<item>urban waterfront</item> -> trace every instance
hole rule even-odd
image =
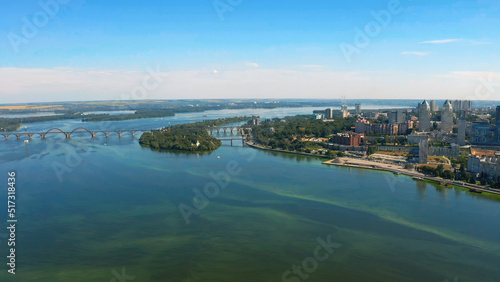
[[[384,172],[323,165],[319,158],[255,150],[247,147],[224,145],[212,154],[179,154],[155,152],[142,147],[130,136],[91,139],[87,134],[68,140],[54,134],[43,141],[36,138],[27,144],[14,139],[0,142],[0,167],[6,178],[9,170],[17,173],[17,275],[12,277],[5,271],[0,274],[1,281],[110,281],[125,273],[129,281],[447,281],[496,281],[500,275],[500,227],[494,223],[500,218],[500,199],[494,196],[472,194],[463,189],[444,187]],[[311,113],[311,108],[264,110],[230,110],[178,115],[174,117],[114,122],[83,123],[90,129],[111,129],[156,128],[208,119],[254,114],[266,118]],[[70,130],[83,125],[75,119],[25,125],[32,131],[54,128]],[[2,253],[7,253],[6,234],[0,233]],[[320,257],[315,255],[320,245]],[[2,212],[0,220],[7,221]]]

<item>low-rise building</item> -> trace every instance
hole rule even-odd
[[[468,159],[468,166],[467,168],[469,172],[477,174],[483,174],[495,180],[500,180],[500,156],[491,156],[485,157],[470,155]]]
[[[332,142],[336,144],[342,145],[353,146],[359,146],[363,144],[364,138],[364,134],[357,133],[353,132],[347,132],[345,133],[339,133],[332,136]]]

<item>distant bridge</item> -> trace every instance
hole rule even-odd
[[[94,139],[99,134],[104,134],[107,138],[111,134],[117,134],[121,138],[123,133],[130,133],[134,137],[136,133],[140,132],[142,133],[151,132],[154,130],[92,130],[94,131],[81,127],[73,130],[69,132],[68,131],[64,131],[58,128],[54,128],[49,130],[45,132],[23,132],[25,133],[18,132],[14,132],[0,133],[0,136],[3,136],[7,141],[10,136],[14,136],[18,139],[21,139],[22,136],[28,137],[30,139],[35,136],[39,136],[43,139],[45,139],[47,135],[56,134],[60,134],[65,135],[66,139],[70,139],[73,134],[81,133],[88,134]]]
[[[150,133],[157,131],[170,132],[170,128],[167,128],[159,130],[145,130],[141,129],[133,130],[90,130],[86,128],[80,127],[70,131],[64,131],[58,128],[53,128],[45,132],[0,132],[0,136],[3,136],[5,140],[8,140],[10,136],[14,136],[20,139],[24,136],[30,139],[36,136],[39,136],[43,139],[52,134],[60,134],[64,135],[66,139],[70,139],[73,134],[89,134],[93,139],[100,134],[105,135],[107,139],[112,134],[116,134],[120,139],[124,133],[130,133],[134,138],[137,133]],[[247,132],[250,133],[252,129],[250,128],[236,126],[230,127],[211,127],[207,128],[207,132],[211,135],[222,140],[240,140]],[[241,138],[231,138],[231,136],[241,135]]]

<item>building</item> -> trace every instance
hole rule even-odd
[[[333,109],[329,108],[325,110],[325,119],[333,119],[334,115],[334,113]]]
[[[500,146],[500,123],[497,123],[496,126],[490,126],[490,124],[486,122],[475,122],[473,126],[471,134],[471,144],[476,145],[485,145]]]
[[[500,157],[496,156],[481,157],[481,156],[470,155],[468,159],[467,170],[472,173],[478,174],[482,174],[492,178],[494,180],[500,180]]]
[[[430,132],[431,125],[431,118],[430,107],[429,102],[425,101],[421,103],[419,110],[419,131],[424,132]]]
[[[315,114],[315,118],[319,120],[323,120],[325,117],[325,115],[323,114]]]
[[[344,108],[341,112],[341,114],[342,118],[346,118],[350,116],[350,114],[348,110],[344,110]]]
[[[428,152],[429,154],[428,140],[426,137],[425,139],[421,139],[419,143],[419,163],[423,164],[427,164],[428,162]]]
[[[463,146],[465,146],[466,142],[466,137],[467,123],[465,117],[463,117],[463,116],[459,118],[458,123],[458,128],[457,141],[458,145]]]
[[[438,112],[439,110],[439,106],[437,104],[433,99],[430,103],[430,106],[431,112]]]
[[[261,121],[259,117],[254,117],[252,120],[252,124],[258,126],[260,125]]]
[[[401,132],[400,131],[401,125],[399,124],[372,124],[368,121],[366,119],[362,118],[363,119],[358,119],[355,125],[355,129],[356,133],[368,133],[386,135],[396,135]]]
[[[406,113],[400,110],[401,111],[394,111],[389,113],[389,123],[392,124],[403,124],[406,118]]]
[[[454,101],[450,101],[450,102],[452,105],[454,110],[458,112],[463,111],[468,111],[472,110],[472,101],[468,100],[456,100]]]
[[[428,140],[429,138],[429,137],[426,133],[416,132],[411,133],[413,134],[408,135],[408,144],[415,145],[416,145],[420,144],[420,140],[424,139]]]
[[[364,138],[364,134],[361,134],[353,132],[348,132],[344,133],[340,133],[333,135],[331,141],[336,144],[350,146],[359,146],[363,144]]]
[[[361,105],[362,104],[358,103],[356,104],[355,105],[355,111],[357,115],[360,115],[362,113],[361,109]]]
[[[358,133],[364,133],[368,132],[365,130],[370,127],[370,122],[367,120],[363,118],[361,118],[357,120],[355,124],[355,132]]]
[[[496,123],[498,129],[500,122],[500,106],[497,106],[496,111]]]
[[[445,133],[452,133],[453,129],[454,122],[453,121],[453,108],[449,100],[446,100],[446,101],[443,106],[441,113],[441,131]]]

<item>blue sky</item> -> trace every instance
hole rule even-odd
[[[43,3],[56,3],[57,11],[48,16],[33,34],[22,34],[26,19],[32,24],[43,20],[44,7],[37,1],[8,1],[2,0],[3,14],[0,21],[0,98],[6,102],[69,100],[120,99],[147,76],[147,68],[158,69],[162,78],[160,85],[148,91],[144,98],[218,98],[271,97],[336,98],[344,95],[351,98],[427,98],[431,92],[442,93],[443,98],[474,95],[481,77],[490,82],[500,81],[500,68],[498,28],[500,24],[500,6],[496,0],[444,1],[393,0],[375,1],[306,1],[220,0],[218,5],[232,8],[219,17],[212,0],[152,1],[42,0]],[[355,45],[356,29],[363,30],[375,21],[373,12],[391,16],[386,26],[375,26],[367,44]],[[357,52],[346,58],[341,46],[355,47]],[[391,4],[398,8],[396,13],[390,9]],[[490,96],[500,94],[490,89]]]

